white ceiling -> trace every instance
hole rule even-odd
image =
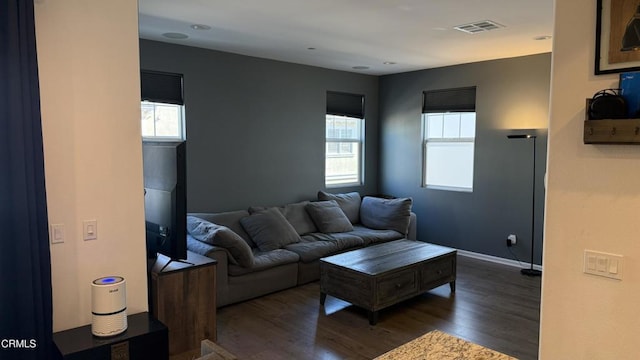
[[[550,52],[553,40],[533,40],[537,37],[553,34],[553,0],[179,0],[139,0],[139,25],[141,38],[191,46],[346,71],[379,75],[495,59]],[[474,34],[460,32],[452,27],[488,19],[505,27],[496,30]],[[165,38],[162,33],[175,32],[188,35],[189,39],[177,40]],[[211,30],[193,30],[191,24],[202,24],[210,26]],[[354,70],[353,66],[369,66],[368,70]],[[395,62],[391,66],[383,62]]]

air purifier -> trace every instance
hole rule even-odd
[[[109,276],[96,279],[92,283],[92,321],[91,328],[93,335],[101,337],[113,336],[124,332],[127,328],[126,297],[126,283],[124,278],[119,276]]]

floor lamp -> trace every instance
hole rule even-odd
[[[534,240],[535,218],[535,189],[536,165],[536,135],[526,134],[519,135],[508,135],[507,137],[510,139],[533,139],[533,169],[532,202],[531,229],[531,253],[530,268],[526,269],[521,269],[521,274],[529,276],[541,276],[542,272],[533,268],[534,264]]]

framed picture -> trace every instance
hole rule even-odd
[[[597,0],[596,39],[595,64],[595,75],[606,74],[640,70],[640,0]]]

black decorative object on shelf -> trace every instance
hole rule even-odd
[[[620,119],[627,118],[627,104],[625,99],[620,94],[620,89],[605,89],[597,92],[592,98],[588,105],[588,110],[589,120],[606,119]]]

